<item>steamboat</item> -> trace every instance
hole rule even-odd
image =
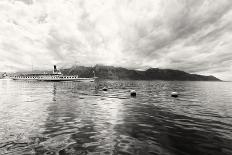
[[[40,74],[42,73],[37,74],[39,73],[29,74],[23,74],[15,76],[12,76],[11,79],[16,80],[29,80],[46,81],[69,81],[86,82],[93,82],[98,78],[94,76],[96,75],[93,76],[95,77],[89,78],[79,78],[78,75],[67,76],[62,74],[57,68],[55,64],[54,66],[53,71],[52,73],[44,73]]]

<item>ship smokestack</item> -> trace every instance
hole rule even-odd
[[[56,73],[57,71],[56,65],[54,65],[54,69],[53,72]]]

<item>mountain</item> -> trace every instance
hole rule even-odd
[[[65,75],[77,75],[80,77],[93,77],[94,75],[93,71],[95,71],[95,76],[99,77],[101,79],[123,80],[158,80],[179,81],[221,81],[221,80],[213,76],[206,76],[194,74],[190,74],[183,71],[177,70],[167,69],[151,68],[144,71],[132,70],[120,67],[106,66],[101,65],[97,65],[93,67],[78,66],[74,66],[70,68],[64,69],[60,69],[61,72]],[[15,73],[14,75],[26,74],[35,73],[44,73],[44,72],[48,73],[52,73],[52,71],[43,71],[35,70],[37,71],[19,72]],[[13,75],[12,72],[11,74],[7,74],[9,75]]]
[[[61,72],[65,75],[79,75],[79,77],[93,77],[93,71],[95,71],[95,75],[101,79],[106,79],[127,80],[164,80],[175,81],[173,80],[180,81],[221,81],[221,80],[213,76],[206,76],[194,74],[190,74],[183,71],[177,70],[167,69],[151,68],[144,71],[132,70],[120,67],[106,66],[101,65],[97,65],[93,67],[76,66],[66,69],[61,69]]]

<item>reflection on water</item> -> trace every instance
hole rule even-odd
[[[188,82],[140,81],[104,81],[97,83],[59,82],[34,82],[20,81],[0,80],[0,154],[98,154],[153,155],[193,155],[197,154],[220,155],[232,155],[232,83],[216,82]],[[137,98],[131,98],[129,92],[130,88],[137,91]],[[176,98],[169,97],[172,91],[180,92],[180,97]],[[109,88],[106,92],[100,90],[105,86]]]

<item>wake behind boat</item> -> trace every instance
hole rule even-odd
[[[12,76],[11,79],[16,80],[29,80],[46,81],[69,81],[86,82],[93,82],[98,78],[94,76],[93,78],[79,78],[78,75],[67,76],[62,74],[59,70],[58,71],[55,64],[54,66],[53,73],[49,73],[35,74],[23,74],[15,76]]]

